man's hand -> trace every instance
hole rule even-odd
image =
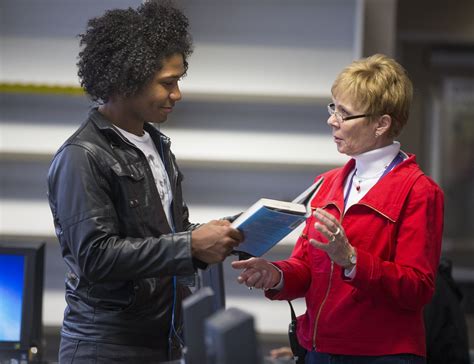
[[[243,239],[242,235],[238,230],[231,227],[231,223],[226,220],[213,220],[192,231],[192,240],[191,245],[192,251],[192,255],[203,262],[210,264],[222,262]]]
[[[249,288],[270,289],[276,286],[281,281],[281,273],[275,266],[264,259],[260,258],[249,258],[251,259],[240,261],[235,261],[231,263],[234,269],[244,269],[238,277],[238,281],[240,284],[245,283]]]

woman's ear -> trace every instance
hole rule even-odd
[[[377,121],[377,125],[375,131],[376,138],[382,135],[387,136],[389,130],[391,126],[392,120],[391,116],[387,114],[383,114]]]

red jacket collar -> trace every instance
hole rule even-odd
[[[418,177],[423,175],[416,162],[416,157],[412,154],[408,154],[408,158],[398,165],[374,186],[358,203],[368,206],[393,221],[398,219],[406,197],[410,189]],[[342,167],[326,172],[323,176],[325,179],[318,194],[311,204],[312,207],[323,207],[331,204],[336,206],[342,215],[344,208],[344,197],[343,192],[346,179],[349,174],[354,168],[356,160],[352,159]]]

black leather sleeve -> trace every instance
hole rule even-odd
[[[107,174],[107,166],[98,163],[97,152],[78,145],[69,145],[62,149],[53,160],[48,177],[49,201],[54,216],[56,231],[62,247],[65,258],[69,266],[75,267],[88,280],[92,282],[124,280],[152,277],[163,275],[183,275],[192,274],[195,270],[191,253],[191,231],[159,236],[138,237],[124,236],[116,205],[114,201],[114,193]]]

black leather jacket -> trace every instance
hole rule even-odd
[[[54,157],[48,175],[49,202],[53,215],[56,232],[68,270],[66,281],[66,297],[67,305],[61,334],[69,337],[118,344],[148,346],[167,351],[174,287],[173,276],[194,275],[196,262],[191,255],[191,230],[197,227],[188,221],[188,210],[182,198],[181,183],[183,177],[170,150],[170,140],[148,123],[144,128],[151,136],[161,154],[171,182],[173,197],[172,207],[176,233],[173,233],[167,221],[149,165],[143,153],[120,134],[97,110],[93,109],[88,118],[72,136],[63,144]],[[190,291],[177,283],[175,315],[179,326],[181,299]]]

